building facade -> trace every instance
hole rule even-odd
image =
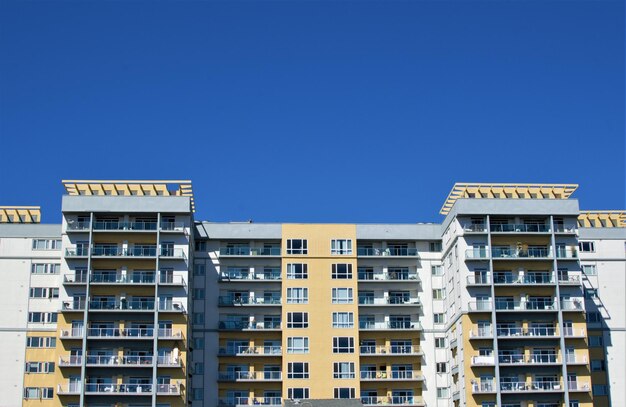
[[[0,405],[101,406],[126,407],[284,405],[284,400],[357,399],[365,406],[575,407],[624,405],[626,306],[626,225],[624,211],[582,212],[572,195],[576,185],[456,184],[442,208],[442,224],[320,224],[216,223],[196,220],[190,181],[64,181],[61,225],[42,225],[38,207],[0,207],[0,267],[5,313],[0,322],[5,345],[1,352],[7,369],[0,376],[0,385],[6,394]]]

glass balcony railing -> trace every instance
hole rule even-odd
[[[278,371],[262,371],[258,372],[244,371],[222,371],[218,373],[218,380],[221,381],[277,381],[282,379],[282,372]]]
[[[73,248],[67,248],[65,251],[65,256],[68,257],[87,257],[89,254],[89,248],[87,247],[75,247]]]
[[[220,321],[218,325],[218,329],[223,330],[277,330],[281,329],[281,325],[280,321],[266,321],[260,322],[238,321],[231,321],[227,320],[225,321]]]
[[[490,229],[492,233],[546,233],[550,232],[550,226],[543,224],[491,224]]]
[[[372,257],[384,256],[407,257],[418,257],[418,251],[416,248],[398,247],[379,248],[357,247],[357,256]]]
[[[360,399],[361,403],[365,406],[408,406],[424,406],[425,404],[421,398],[413,396],[395,396],[361,396]]]
[[[496,330],[498,337],[552,337],[556,336],[556,329],[553,327],[533,327],[529,328],[517,327],[498,327]]]
[[[472,386],[472,393],[496,393],[496,387],[494,381],[482,381],[479,383],[473,383]]]
[[[385,322],[363,321],[359,321],[359,329],[364,330],[421,330],[422,328],[420,322],[416,321],[393,321]]]
[[[253,406],[270,406],[277,407],[282,406],[282,397],[258,397],[254,398],[246,397],[235,397],[231,398],[220,399],[218,402],[218,407],[230,407]]]
[[[396,345],[394,346],[360,346],[360,354],[363,356],[372,355],[370,356],[387,355],[417,355],[422,353],[420,346],[404,345]]]
[[[563,386],[561,382],[557,381],[534,381],[532,382],[500,382],[500,388],[502,392],[542,392],[546,391],[555,392],[563,392]]]
[[[496,310],[501,311],[508,311],[527,310],[531,311],[535,310],[538,311],[547,310],[552,311],[557,309],[556,303],[553,299],[549,298],[541,299],[532,299],[525,301],[504,299],[500,299],[496,298],[495,302],[495,306]]]
[[[281,256],[281,251],[280,247],[261,247],[257,248],[243,247],[223,247],[219,249],[220,256]]]
[[[488,252],[486,248],[484,247],[473,247],[475,248],[470,248],[466,250],[465,254],[467,259],[487,259],[488,257]]]
[[[113,257],[155,257],[157,251],[156,247],[145,247],[123,248],[112,246],[95,246],[92,251],[93,256],[106,257],[110,256]]]
[[[96,220],[93,225],[93,229],[96,231],[157,231],[157,221],[134,221],[128,222],[109,220],[104,221],[100,221]]]
[[[261,297],[239,296],[241,297],[225,296],[218,296],[218,305],[226,306],[249,305],[281,305],[281,297],[268,297],[270,298]]]
[[[99,394],[122,393],[146,393],[151,394],[153,390],[152,384],[135,384],[131,383],[115,384],[100,384],[87,383],[85,386],[85,394]]]
[[[154,311],[155,307],[155,303],[154,300],[149,301],[131,300],[122,300],[118,301],[114,300],[103,301],[99,300],[92,300],[89,304],[90,310],[131,311]]]
[[[503,247],[505,248],[492,248],[492,257],[495,258],[547,258],[551,257],[551,254],[549,248],[531,248],[525,249],[509,248]]]
[[[220,355],[231,356],[237,355],[242,356],[250,355],[259,356],[282,356],[282,346],[238,346],[236,347],[232,347],[222,348],[218,351]]]

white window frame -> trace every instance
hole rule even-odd
[[[287,304],[308,304],[308,287],[288,287],[287,290],[287,298],[286,300]]]
[[[286,254],[291,255],[307,255],[308,253],[308,241],[307,239],[297,238],[290,238],[292,239],[287,239],[286,245],[286,247],[287,245]],[[297,241],[301,242],[300,243],[300,248],[293,248],[293,243]]]
[[[309,353],[309,337],[301,336],[297,336],[293,337],[287,337],[287,354],[304,354]],[[302,341],[302,347],[294,345],[294,341]]]
[[[347,287],[335,287],[331,289],[331,296],[333,304],[350,304],[354,303],[353,288]],[[338,294],[345,293],[345,296]]]
[[[309,324],[308,316],[308,312],[288,312],[287,315],[287,328],[294,329],[304,329],[308,328]],[[293,318],[296,314],[301,314],[302,320],[302,322],[295,322]],[[303,325],[301,326],[297,326],[296,324]]]
[[[336,279],[343,280],[352,279],[353,277],[353,273],[352,264],[350,263],[335,263],[331,265],[331,279]],[[345,266],[346,269],[345,274],[342,270],[341,275],[338,270],[339,266]]]
[[[308,379],[310,375],[309,370],[309,363],[307,362],[289,362],[288,365],[287,379]],[[296,364],[298,365],[302,365],[302,371],[300,372],[294,372],[293,368],[294,368]]]
[[[354,337],[348,337],[342,336],[344,337],[333,337],[332,340],[333,349],[333,353],[340,353],[351,354],[355,352],[354,343],[355,342]],[[343,339],[347,339],[348,341],[348,345],[347,347],[343,347],[339,345],[339,341]],[[341,351],[343,350],[348,350],[346,351]]]
[[[352,255],[353,251],[352,239],[331,239],[331,255]]]
[[[286,273],[287,279],[308,279],[308,264],[304,263],[288,263]],[[296,271],[297,266],[300,266],[301,269],[297,274]]]
[[[333,379],[353,379],[356,377],[355,368],[355,362],[333,362]],[[342,369],[347,366],[348,370],[346,372]]]
[[[332,312],[332,328],[354,328],[354,312]]]
[[[595,241],[579,241],[579,251],[582,253],[594,253],[596,252],[595,245]],[[588,249],[590,250],[585,250],[583,246],[588,245]]]

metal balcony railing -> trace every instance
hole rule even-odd
[[[281,247],[261,247],[257,248],[243,247],[221,247],[219,251],[220,256],[281,256]]]
[[[278,371],[261,371],[257,372],[245,371],[222,371],[218,373],[218,380],[223,381],[277,381],[282,379],[282,372]]]
[[[407,345],[396,345],[392,346],[360,346],[360,354],[363,355],[379,356],[382,355],[405,355],[409,356],[422,354],[421,348],[419,346]]]
[[[493,381],[482,381],[479,383],[473,383],[472,386],[472,393],[496,393],[496,387]]]
[[[490,231],[493,233],[547,233],[551,230],[549,225],[541,224],[490,224]]]
[[[563,391],[563,384],[558,381],[534,381],[529,383],[525,382],[518,382],[500,383],[500,388],[502,392],[543,392],[547,391],[554,392],[554,391],[561,392]]]
[[[259,397],[255,398],[245,397],[238,397],[234,398],[219,399],[218,403],[218,407],[228,407],[253,406],[272,406],[277,407],[282,406],[282,398],[278,397]]]

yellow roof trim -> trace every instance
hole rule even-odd
[[[602,227],[607,228],[622,227],[626,227],[626,210],[599,210],[595,211],[587,211],[581,212],[578,218],[579,227]]]
[[[89,196],[93,195],[128,196],[185,196],[190,198],[192,212],[195,212],[195,205],[192,184],[191,180],[61,180],[64,186],[68,195],[80,195]]]
[[[0,206],[0,223],[41,223],[41,211],[39,206]]]
[[[441,215],[447,215],[455,204],[456,200],[463,198],[476,199],[568,199],[574,191],[578,188],[578,184],[545,184],[517,183],[455,183],[440,211]]]

